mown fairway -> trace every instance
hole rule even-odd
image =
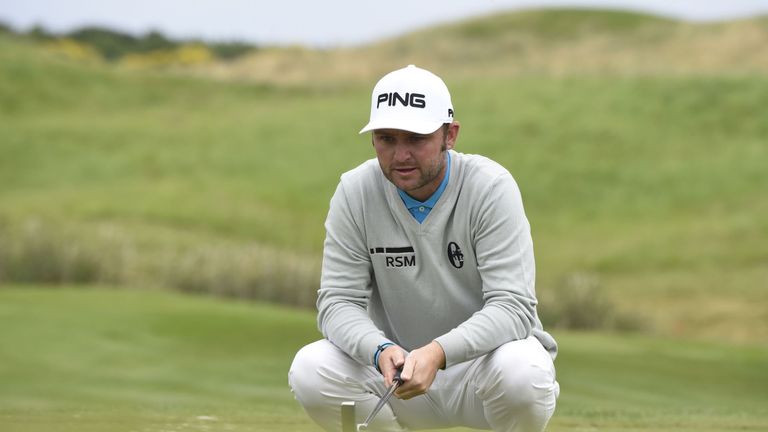
[[[288,366],[297,348],[317,338],[313,313],[282,308],[147,291],[5,286],[0,289],[0,420],[3,432],[168,431],[316,431],[291,396],[286,381]],[[768,427],[767,348],[618,335],[557,332],[563,354],[556,360],[562,391],[558,409],[549,431],[636,430],[688,431],[764,430]]]

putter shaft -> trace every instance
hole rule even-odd
[[[358,426],[358,430],[365,430],[378,413],[388,401],[402,383],[402,380],[400,376],[400,370],[398,370],[393,380],[393,384],[392,384],[387,392],[380,400],[363,423]]]

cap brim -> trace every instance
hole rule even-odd
[[[378,119],[370,122],[360,130],[359,134],[378,129],[398,129],[420,134],[430,134],[434,132],[445,123],[438,121],[425,122],[413,121],[405,121],[402,119]]]

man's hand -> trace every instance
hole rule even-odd
[[[385,385],[387,388],[392,385],[396,372],[404,365],[407,353],[400,347],[396,345],[391,345],[381,352],[378,361],[379,362],[378,366],[384,378]]]
[[[396,391],[395,394],[398,398],[406,400],[425,393],[428,391],[434,380],[438,370],[445,366],[445,354],[439,343],[434,341],[425,346],[412,351],[405,359],[401,376],[403,383]],[[390,377],[388,383],[391,383],[392,379]],[[385,379],[389,378],[385,374]],[[394,377],[394,371],[391,376]]]

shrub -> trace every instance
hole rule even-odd
[[[544,325],[548,327],[581,330],[605,329],[626,330],[636,330],[642,326],[641,321],[638,317],[618,312],[614,304],[604,292],[598,274],[578,272],[565,275],[557,285],[548,289],[541,289],[539,295],[541,302],[539,313]]]

